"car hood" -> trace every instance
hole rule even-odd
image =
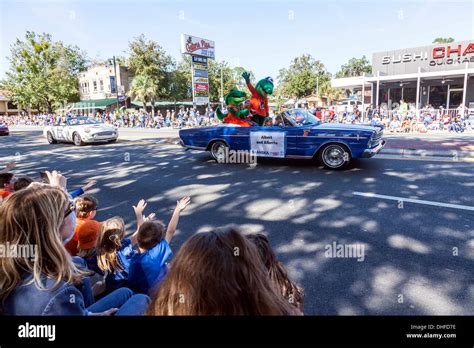
[[[340,124],[330,123],[323,123],[319,125],[314,127],[314,128],[326,130],[342,130],[363,131],[368,131],[375,132],[381,129],[379,128],[381,127],[377,127],[362,125]]]
[[[89,129],[92,131],[115,131],[115,128],[109,125],[100,124],[96,125],[78,125],[73,127],[79,127],[83,129]]]

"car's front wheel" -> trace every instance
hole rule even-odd
[[[228,152],[228,148],[227,144],[221,141],[215,141],[211,146],[210,151],[213,158],[219,163],[224,163],[226,159],[226,155]]]
[[[339,144],[328,144],[321,150],[319,154],[319,158],[322,163],[326,168],[333,169],[343,169],[347,167],[351,160],[351,155],[347,148],[343,145]]]
[[[74,145],[79,146],[85,145],[84,144],[84,142],[83,142],[81,137],[79,133],[78,134],[77,132],[73,134],[73,139]]]
[[[56,144],[57,142],[54,138],[51,132],[47,132],[47,140],[49,144]]]

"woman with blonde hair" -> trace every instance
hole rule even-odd
[[[7,315],[110,315],[117,311],[117,315],[138,315],[144,312],[148,304],[148,297],[141,295],[133,295],[132,291],[126,288],[120,289],[86,308],[82,292],[78,288],[86,275],[79,270],[64,247],[65,243],[74,235],[75,225],[75,207],[71,198],[65,191],[65,180],[59,173],[49,173],[51,183],[62,183],[61,187],[37,184],[12,194],[0,207],[0,245],[7,245],[9,250],[16,253],[0,258],[0,314]]]
[[[303,289],[297,286],[289,277],[287,271],[282,263],[278,261],[267,237],[264,234],[259,233],[247,235],[247,238],[256,246],[261,259],[267,270],[269,278],[275,285],[285,299],[303,313],[303,300],[304,294]]]
[[[299,311],[288,303],[272,283],[267,275],[267,271],[261,261],[256,247],[234,226],[208,232],[196,234],[185,242],[172,262],[169,273],[152,300],[148,313],[150,315],[301,315]]]

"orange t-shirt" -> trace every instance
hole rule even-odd
[[[269,112],[268,102],[268,98],[261,95],[251,83],[249,82],[247,86],[252,94],[252,96],[250,100],[250,110],[252,114],[254,114],[265,117],[268,116]]]
[[[74,235],[72,239],[66,244],[65,245],[66,250],[70,253],[71,256],[76,256],[78,251],[77,252],[78,244],[78,231],[79,227],[83,224],[86,219],[81,219],[77,218],[76,221],[76,226]]]
[[[0,195],[3,199],[4,198],[8,197],[11,193],[11,192],[3,190],[0,190]]]

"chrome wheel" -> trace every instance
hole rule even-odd
[[[74,133],[73,137],[73,141],[76,146],[81,146],[83,143],[81,137],[78,133]]]
[[[47,140],[49,144],[54,144],[56,143],[56,139],[55,141],[54,139],[51,132],[47,132]]]
[[[223,142],[219,141],[212,144],[211,149],[211,154],[215,160],[219,163],[224,163],[226,159],[227,149],[227,145]]]
[[[349,163],[350,159],[350,155],[343,146],[335,144],[327,145],[323,150],[321,154],[321,160],[325,166],[331,169],[335,169],[342,168]]]

